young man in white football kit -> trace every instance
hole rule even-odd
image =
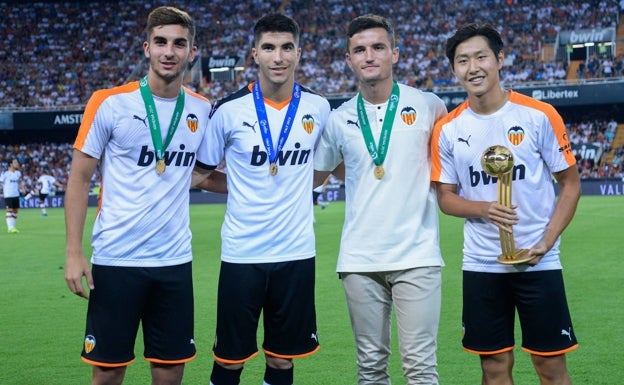
[[[573,217],[581,192],[579,176],[563,120],[552,106],[510,90],[502,90],[499,73],[504,61],[502,38],[492,25],[471,24],[461,28],[447,41],[446,53],[456,76],[467,92],[469,99],[436,124],[431,144],[432,160],[432,181],[436,182],[439,205],[444,213],[464,218],[463,277],[463,347],[468,351],[480,355],[484,385],[513,384],[514,318],[518,312],[522,331],[522,349],[530,354],[541,384],[571,384],[564,354],[578,347],[567,304],[559,255],[560,236]],[[481,162],[484,151],[492,146],[504,146],[511,152],[514,164],[509,177],[488,175]],[[521,264],[498,262],[503,248],[508,246],[508,234],[512,234],[516,249],[527,250],[526,258],[519,259]],[[561,193],[556,200],[552,177],[557,181]],[[513,198],[509,205],[500,202],[499,197],[509,195]]]
[[[58,182],[54,176],[44,173],[37,178],[38,186],[38,196],[39,206],[43,217],[47,216],[46,199],[51,192],[52,194],[54,187],[60,187],[63,185],[59,182]]]
[[[65,279],[71,292],[89,299],[82,359],[93,366],[93,384],[122,384],[128,365],[135,361],[134,346],[139,324],[143,329],[145,358],[150,364],[153,384],[181,384],[185,363],[195,358],[191,235],[189,224],[189,191],[193,166],[207,149],[205,134],[211,106],[208,100],[182,86],[184,73],[196,55],[194,20],[185,12],[172,7],[158,7],[148,15],[144,53],[149,60],[149,72],[143,79],[110,89],[96,91],[89,100],[74,146],[74,152],[65,199],[66,227],[67,233]],[[102,188],[91,240],[93,250],[90,267],[83,254],[82,241],[91,178],[99,163],[102,175]],[[84,276],[90,292],[83,287]]]
[[[7,170],[0,175],[0,181],[2,184],[3,196],[5,200],[7,232],[10,234],[20,233],[16,226],[20,204],[20,192],[23,191],[23,187],[21,177],[20,165],[17,159],[12,159]]]
[[[221,233],[222,245],[218,296],[216,336],[213,351],[215,361],[211,375],[211,385],[239,384],[244,364],[258,354],[256,336],[260,314],[263,314],[264,338],[262,347],[266,360],[264,385],[292,385],[294,376],[293,359],[313,354],[319,349],[317,334],[314,295],[315,271],[315,241],[313,225],[313,203],[310,196],[313,174],[313,155],[330,111],[329,101],[295,82],[295,70],[301,55],[299,25],[286,15],[272,14],[263,17],[255,23],[252,55],[259,68],[257,81],[218,102],[213,109],[207,135],[211,151],[208,164],[214,167],[225,158],[227,166],[227,207]]]
[[[364,15],[351,20],[347,32],[347,63],[358,79],[359,93],[331,113],[315,158],[315,185],[320,184],[328,174],[343,162],[345,168],[346,210],[337,267],[344,288],[357,350],[358,384],[380,385],[391,384],[387,366],[390,356],[392,313],[394,307],[398,326],[398,336],[403,372],[408,384],[438,384],[436,350],[441,301],[441,257],[435,192],[429,180],[430,170],[429,141],[435,122],[447,113],[443,100],[429,92],[424,92],[393,81],[392,67],[399,59],[399,50],[395,42],[394,31],[388,20],[376,15]]]

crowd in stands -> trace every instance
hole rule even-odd
[[[215,0],[208,2],[186,0],[177,2],[177,6],[184,8],[197,20],[197,43],[202,56],[233,55],[247,58],[247,66],[233,82],[193,80],[190,86],[214,101],[255,79],[255,68],[248,56],[252,40],[252,25],[262,14],[278,11],[291,15],[301,23],[303,53],[297,77],[300,82],[324,95],[352,93],[356,86],[344,61],[346,24],[353,16],[371,12],[387,16],[394,21],[401,60],[394,73],[398,81],[429,90],[456,84],[444,52],[445,39],[460,25],[472,21],[489,22],[498,27],[506,41],[506,63],[501,73],[507,85],[528,81],[555,81],[565,78],[567,69],[566,62],[540,62],[540,51],[544,42],[554,42],[558,31],[588,28],[616,27],[621,7],[617,0],[550,0],[538,1],[508,0],[414,1],[354,2],[342,0],[255,0],[245,1]],[[121,2],[93,1],[69,2],[0,2],[4,11],[0,37],[0,106],[6,108],[36,107],[41,108],[61,108],[71,105],[83,105],[94,90],[113,86],[141,78],[145,73],[143,21],[153,7],[169,3],[164,0],[128,0]],[[583,77],[622,76],[624,57],[598,57],[598,66],[591,59],[584,67]]]
[[[617,27],[619,13],[624,7],[624,0],[545,0],[541,1],[511,0],[410,1],[356,2],[341,0],[253,0],[245,1],[215,0],[208,2],[181,0],[175,5],[188,11],[194,17],[198,27],[196,41],[202,56],[240,56],[246,58],[246,67],[232,82],[214,81],[191,77],[188,86],[214,101],[256,79],[256,67],[249,58],[254,21],[264,14],[278,11],[294,16],[302,28],[302,55],[297,74],[298,81],[321,94],[350,94],[356,90],[355,78],[345,64],[345,30],[349,19],[364,13],[378,13],[388,17],[394,22],[401,59],[395,70],[397,81],[432,91],[457,84],[444,53],[445,41],[459,25],[474,21],[488,22],[498,27],[505,41],[506,62],[500,74],[506,86],[531,81],[557,82],[567,76],[567,64],[563,62],[542,62],[539,54],[544,43],[552,44],[560,30]],[[127,0],[123,2],[92,1],[72,2],[0,2],[0,6],[4,11],[0,31],[0,109],[43,108],[73,108],[84,105],[94,90],[119,85],[143,77],[147,70],[142,44],[145,39],[142,25],[150,10],[157,6],[170,4],[164,0]],[[65,185],[71,157],[71,144],[44,144],[0,145],[0,172],[6,168],[5,162],[14,156],[22,163],[25,184],[31,190],[39,174],[45,170]],[[605,150],[610,149],[614,131],[612,121],[580,121],[567,125],[573,143],[597,143]],[[582,79],[600,77],[624,77],[624,56],[590,55],[577,74]],[[619,148],[610,165],[601,166],[596,162],[578,159],[582,177],[624,177],[624,148]]]
[[[71,143],[29,143],[31,144],[9,145],[0,144],[0,158],[3,162],[0,166],[0,174],[8,169],[8,165],[13,159],[17,159],[21,166],[22,180],[24,191],[21,192],[25,194],[36,190],[38,178],[43,174],[51,175],[63,186],[56,189],[56,193],[63,193],[67,182],[73,151],[73,147]],[[94,187],[99,179],[99,175],[94,173],[93,181]]]

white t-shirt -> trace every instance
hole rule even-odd
[[[102,179],[100,205],[93,229],[92,240],[93,251],[92,262],[99,265],[148,267],[177,265],[191,261],[191,232],[189,226],[189,191],[192,172],[196,159],[200,159],[208,146],[205,142],[205,131],[209,118],[210,104],[207,99],[185,88],[184,110],[176,131],[165,153],[166,171],[160,176],[155,170],[156,160],[145,107],[137,81],[120,87],[95,92],[87,105],[74,148],[100,160]],[[165,99],[154,96],[163,141],[167,134],[176,99]]]
[[[56,184],[56,180],[53,176],[45,174],[39,177],[37,181],[41,186],[40,190],[40,194],[50,194],[54,187],[55,182]]]
[[[262,138],[250,85],[218,102],[212,114],[208,130],[208,140],[211,144],[208,165],[217,166],[225,157],[227,168],[227,184],[228,190],[227,207],[221,233],[222,243],[221,260],[233,263],[268,263],[307,259],[315,256],[315,241],[313,225],[313,203],[311,198],[313,173],[313,156],[330,111],[329,102],[324,98],[302,87],[301,97],[291,130],[278,159],[278,173],[274,176],[270,175],[267,152]],[[277,105],[265,99],[265,106],[273,145],[276,147],[289,102]]]
[[[21,172],[18,170],[11,171],[7,170],[0,175],[0,181],[2,182],[3,196],[6,198],[10,198],[19,197],[20,195],[19,187],[20,187]]]
[[[512,183],[512,204],[517,205],[519,223],[513,227],[516,248],[527,249],[535,245],[541,238],[555,208],[555,196],[551,173],[562,171],[576,164],[566,132],[563,120],[552,106],[521,94],[511,91],[508,103],[491,115],[479,115],[470,110],[467,100],[437,124],[432,139],[432,181],[458,185],[461,194],[468,200],[483,201],[496,201],[498,197],[497,180],[483,171],[480,161],[483,151],[492,145],[503,145],[512,151],[514,159]],[[463,269],[470,271],[493,272],[514,272],[526,270],[547,270],[560,269],[559,252],[559,239],[535,268],[524,265],[503,265],[495,261],[501,253],[499,230],[494,224],[482,218],[467,218],[464,225]]]
[[[383,164],[385,175],[381,180],[376,179],[373,172],[375,165],[366,147],[361,131],[357,113],[357,97],[352,98],[332,112],[315,157],[315,170],[332,171],[343,159],[345,164],[345,177],[346,211],[337,266],[337,272],[358,272],[391,271],[418,267],[443,265],[439,245],[438,210],[435,192],[430,183],[429,139],[435,122],[447,113],[443,101],[432,93],[422,91],[400,84],[400,97],[392,128],[387,155]],[[387,104],[375,105],[365,102],[366,111],[376,146],[379,139]]]

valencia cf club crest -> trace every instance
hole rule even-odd
[[[517,146],[523,141],[525,133],[524,129],[518,126],[514,126],[508,130],[507,135],[510,142],[515,146]]]
[[[87,354],[91,352],[95,348],[96,342],[95,337],[92,335],[88,335],[85,337],[84,344],[84,349]]]
[[[314,120],[313,116],[309,114],[305,114],[302,119],[302,125],[305,131],[309,134],[311,134],[314,128]]]
[[[191,132],[196,132],[198,128],[198,117],[194,114],[191,113],[187,115],[186,119],[186,123]]]
[[[404,122],[408,125],[412,125],[415,121],[417,116],[417,112],[416,111],[413,107],[409,106],[406,107],[401,110],[401,117]]]

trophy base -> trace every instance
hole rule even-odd
[[[509,256],[501,255],[497,258],[497,262],[510,265],[513,264],[522,264],[531,260],[536,257],[528,254],[529,250],[527,249],[516,249],[513,255]]]

